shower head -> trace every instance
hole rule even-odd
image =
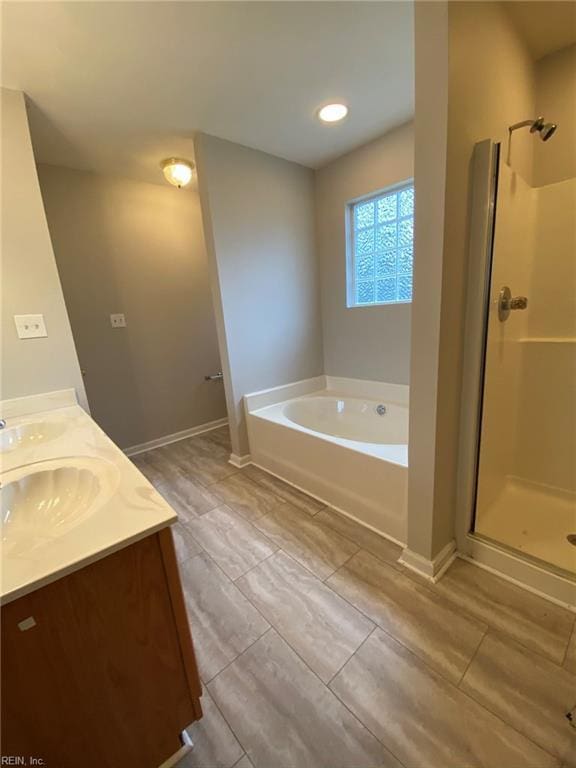
[[[540,116],[534,120],[527,120],[519,122],[509,127],[510,135],[513,131],[523,127],[530,127],[530,133],[537,133],[539,137],[542,141],[546,141],[552,137],[557,128],[557,124],[551,123],[544,123],[544,117]]]
[[[545,123],[539,131],[539,136],[544,142],[551,138],[557,129],[557,125],[553,123]]]
[[[553,123],[544,123],[544,118],[541,116],[532,122],[530,129],[530,133],[538,133],[539,137],[544,141],[547,141],[553,135],[557,128],[557,125]]]

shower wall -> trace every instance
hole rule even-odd
[[[536,62],[534,80],[535,102],[535,115],[543,115],[560,126],[553,140],[545,143],[538,142],[534,148],[534,185],[539,187],[560,181],[576,177],[576,43],[567,47],[549,54]]]
[[[519,340],[519,373],[521,380],[518,388],[516,446],[513,475],[555,489],[576,492],[576,397],[576,261],[576,178],[536,188],[532,193],[534,236],[533,254],[526,278],[530,312],[523,313],[524,334]]]
[[[576,450],[575,446],[576,418],[576,297],[573,288],[576,283],[576,220],[573,213],[576,202],[576,178],[534,189],[504,162],[500,167],[490,310],[487,342],[478,506],[479,512],[496,501],[510,478],[572,492],[576,491]],[[496,301],[499,289],[505,285],[511,286],[513,295],[528,296],[528,311],[513,312],[505,323],[499,320]]]
[[[563,569],[576,572],[576,554],[565,538],[576,531],[576,356],[576,218],[576,177],[534,188],[501,158],[499,174],[489,309],[475,530],[480,534]],[[527,311],[513,311],[503,323],[498,316],[498,293],[503,286],[510,286],[513,295],[528,296]]]
[[[478,75],[490,93],[469,91],[471,102],[467,103],[464,83],[454,112],[453,127],[459,121],[469,129],[460,133],[468,138],[477,123],[494,139],[501,147],[491,276],[475,522],[475,532],[561,569],[576,572],[576,554],[565,537],[576,530],[576,329],[576,154],[576,105],[572,95],[576,88],[576,45],[552,52],[535,61],[514,28],[504,6],[490,3],[477,11],[485,16],[486,29],[507,31],[500,48],[509,58],[501,63],[502,78],[477,58]],[[460,84],[475,53],[474,24],[469,3],[453,5],[450,16],[458,30],[452,61],[455,83]],[[540,115],[559,126],[553,137],[545,143],[525,129],[515,132],[509,142],[507,125]],[[498,296],[502,286],[509,286],[513,296],[528,296],[527,311],[513,311],[504,323],[498,319]],[[499,93],[508,98],[495,110]],[[448,245],[455,242],[455,231],[447,234]],[[486,115],[497,117],[493,125],[488,125]]]
[[[536,112],[557,123],[559,127],[553,138],[545,143],[535,141],[533,168],[534,200],[534,256],[531,264],[529,293],[531,304],[526,318],[527,332],[521,346],[521,374],[523,383],[519,393],[516,461],[513,474],[562,494],[576,492],[576,290],[576,141],[576,43],[546,56],[536,62],[534,83]],[[576,533],[576,511],[573,528]]]

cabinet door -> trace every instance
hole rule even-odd
[[[41,757],[47,768],[155,768],[180,747],[179,733],[197,717],[198,703],[193,701],[179,641],[159,537],[153,535],[11,603],[2,608],[2,754]]]

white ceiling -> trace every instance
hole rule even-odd
[[[163,183],[158,164],[166,155],[193,157],[192,136],[199,130],[313,167],[318,166],[410,119],[413,113],[413,2],[351,2],[3,2],[2,85],[23,90],[28,96],[32,133],[38,160]],[[319,104],[341,99],[350,105],[350,115],[341,125],[323,126],[314,115]]]

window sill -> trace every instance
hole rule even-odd
[[[413,300],[402,300],[404,301],[384,302],[378,302],[363,304],[347,304],[346,309],[362,309],[378,307],[386,306],[387,307],[391,307],[401,305],[411,304]]]

